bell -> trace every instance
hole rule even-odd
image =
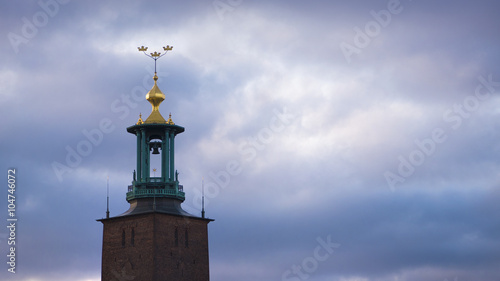
[[[160,154],[159,150],[159,146],[155,146],[154,145],[152,154]]]
[[[159,149],[161,145],[161,143],[159,142],[150,142],[150,148],[154,149],[153,150],[152,154],[156,155],[159,154],[160,154]]]

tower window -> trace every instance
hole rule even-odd
[[[179,229],[175,228],[174,238],[175,242],[175,246],[178,246],[178,230]]]
[[[132,228],[131,233],[131,245],[134,246],[135,242],[135,232],[134,228]]]
[[[189,245],[188,242],[188,229],[185,229],[185,246],[187,249]]]
[[[122,230],[122,247],[125,247],[125,243],[126,237],[125,230]]]

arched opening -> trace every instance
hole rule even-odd
[[[150,166],[149,164],[151,181],[153,182],[157,181],[161,181],[162,175],[163,177],[162,170],[163,172],[162,165],[162,155],[164,152],[162,149],[162,141],[160,140],[153,140],[149,143],[150,149]]]

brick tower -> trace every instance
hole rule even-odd
[[[109,210],[105,219],[98,219],[103,225],[102,269],[101,276],[102,281],[171,281],[209,281],[208,233],[207,228],[209,222],[214,220],[205,218],[203,210],[201,217],[191,215],[182,209],[181,204],[185,199],[185,194],[178,180],[178,175],[174,165],[174,139],[177,134],[184,132],[184,128],[175,124],[170,116],[166,121],[159,111],[159,105],[166,97],[157,86],[156,61],[173,48],[166,46],[163,54],[155,52],[150,55],[146,54],[147,46],[138,49],[155,60],[154,86],[145,97],[152,104],[152,112],[144,122],[141,116],[136,124],[127,128],[128,132],[135,135],[137,139],[137,167],[133,174],[133,180],[126,194],[126,199],[130,204],[130,209],[118,216],[109,217]],[[151,159],[160,155],[161,168],[160,176],[156,177],[156,168],[151,178]]]

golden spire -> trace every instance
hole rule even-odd
[[[171,113],[170,112],[168,120],[165,122],[170,125],[175,125],[175,124],[172,119],[171,117]]]
[[[144,52],[145,55],[155,60],[155,74],[153,78],[154,80],[154,85],[151,89],[146,96],[146,99],[151,103],[152,107],[152,111],[150,115],[143,123],[163,123],[163,124],[171,122],[173,125],[173,121],[169,117],[169,121],[166,121],[160,113],[159,110],[159,105],[165,100],[165,96],[158,87],[157,82],[158,78],[156,70],[156,60],[163,56],[169,51],[174,48],[168,45],[162,48],[166,51],[162,54],[157,52],[152,53],[151,52],[149,56],[146,52],[148,48],[143,46],[139,47],[138,46],[138,50]]]
[[[144,123],[142,119],[142,115],[141,112],[137,123],[136,124],[136,125],[140,125]]]

